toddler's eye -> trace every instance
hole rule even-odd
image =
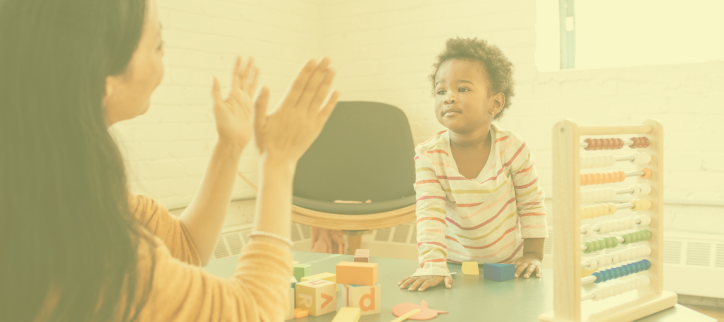
[[[445,90],[438,90],[437,93],[439,95],[444,95],[446,93]]]
[[[459,92],[466,92],[470,90],[464,87],[460,87],[462,88],[459,88]]]

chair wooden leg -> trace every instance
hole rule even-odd
[[[362,235],[348,235],[348,254],[353,255],[354,255],[356,250],[360,248],[361,246]]]

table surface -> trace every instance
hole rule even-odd
[[[379,283],[381,287],[381,313],[361,317],[360,322],[384,321],[389,322],[395,318],[391,311],[395,304],[408,302],[420,304],[423,299],[427,301],[430,308],[449,312],[430,321],[442,322],[447,321],[538,321],[538,315],[552,310],[553,278],[552,270],[544,269],[541,278],[521,278],[500,282],[487,280],[481,276],[463,276],[460,271],[460,265],[448,264],[452,272],[459,272],[453,276],[453,289],[438,286],[421,292],[398,289],[397,282],[415,272],[417,260],[381,258],[370,257],[370,262],[379,263]],[[305,252],[294,252],[295,260],[302,264],[311,264],[311,275],[326,272],[334,273],[336,264],[342,261],[353,261],[353,256]],[[688,322],[712,322],[717,320],[682,306],[677,305],[668,309],[638,320],[642,322],[664,321],[669,322],[677,321]],[[238,257],[228,257],[211,261],[204,269],[220,277],[232,277],[236,266]],[[331,321],[336,314],[331,313],[321,316],[295,320],[308,322],[321,321]],[[338,293],[338,308],[342,307],[342,300]]]

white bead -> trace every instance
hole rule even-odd
[[[602,256],[602,262],[603,262],[602,266],[608,266],[612,265],[612,260],[613,260],[611,255],[609,254],[605,254],[603,255]]]
[[[593,257],[592,257],[590,258],[589,259],[589,267],[594,268],[600,267],[599,266],[599,262],[597,258]]]
[[[589,224],[585,224],[581,226],[580,231],[580,232],[586,236],[590,236],[592,234],[593,230],[591,225]]]
[[[648,184],[640,184],[641,188],[641,193],[644,195],[649,195],[651,192],[651,186]]]
[[[634,154],[634,160],[633,162],[637,164],[648,164],[651,160],[651,155],[648,153],[642,152],[638,152]]]
[[[642,226],[646,226],[650,225],[651,221],[651,217],[650,216],[645,214],[641,214],[641,215],[636,216],[636,220],[637,218],[640,222],[639,225]]]

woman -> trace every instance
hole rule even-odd
[[[0,321],[282,321],[291,265],[289,238],[291,234],[291,186],[297,161],[318,135],[337,101],[337,92],[327,98],[334,75],[327,59],[307,62],[273,115],[265,115],[270,91],[264,86],[252,104],[251,95],[259,72],[251,59],[236,62],[230,96],[223,100],[216,78],[212,90],[215,116],[219,138],[198,194],[179,219],[170,216],[165,208],[148,197],[128,194],[122,158],[106,127],[144,113],[149,106],[149,97],[163,77],[160,31],[154,0],[0,0],[0,213],[0,302]],[[221,280],[196,266],[209,260],[228,206],[240,153],[251,138],[251,122],[260,153],[261,177],[252,239],[240,257],[234,278]]]

